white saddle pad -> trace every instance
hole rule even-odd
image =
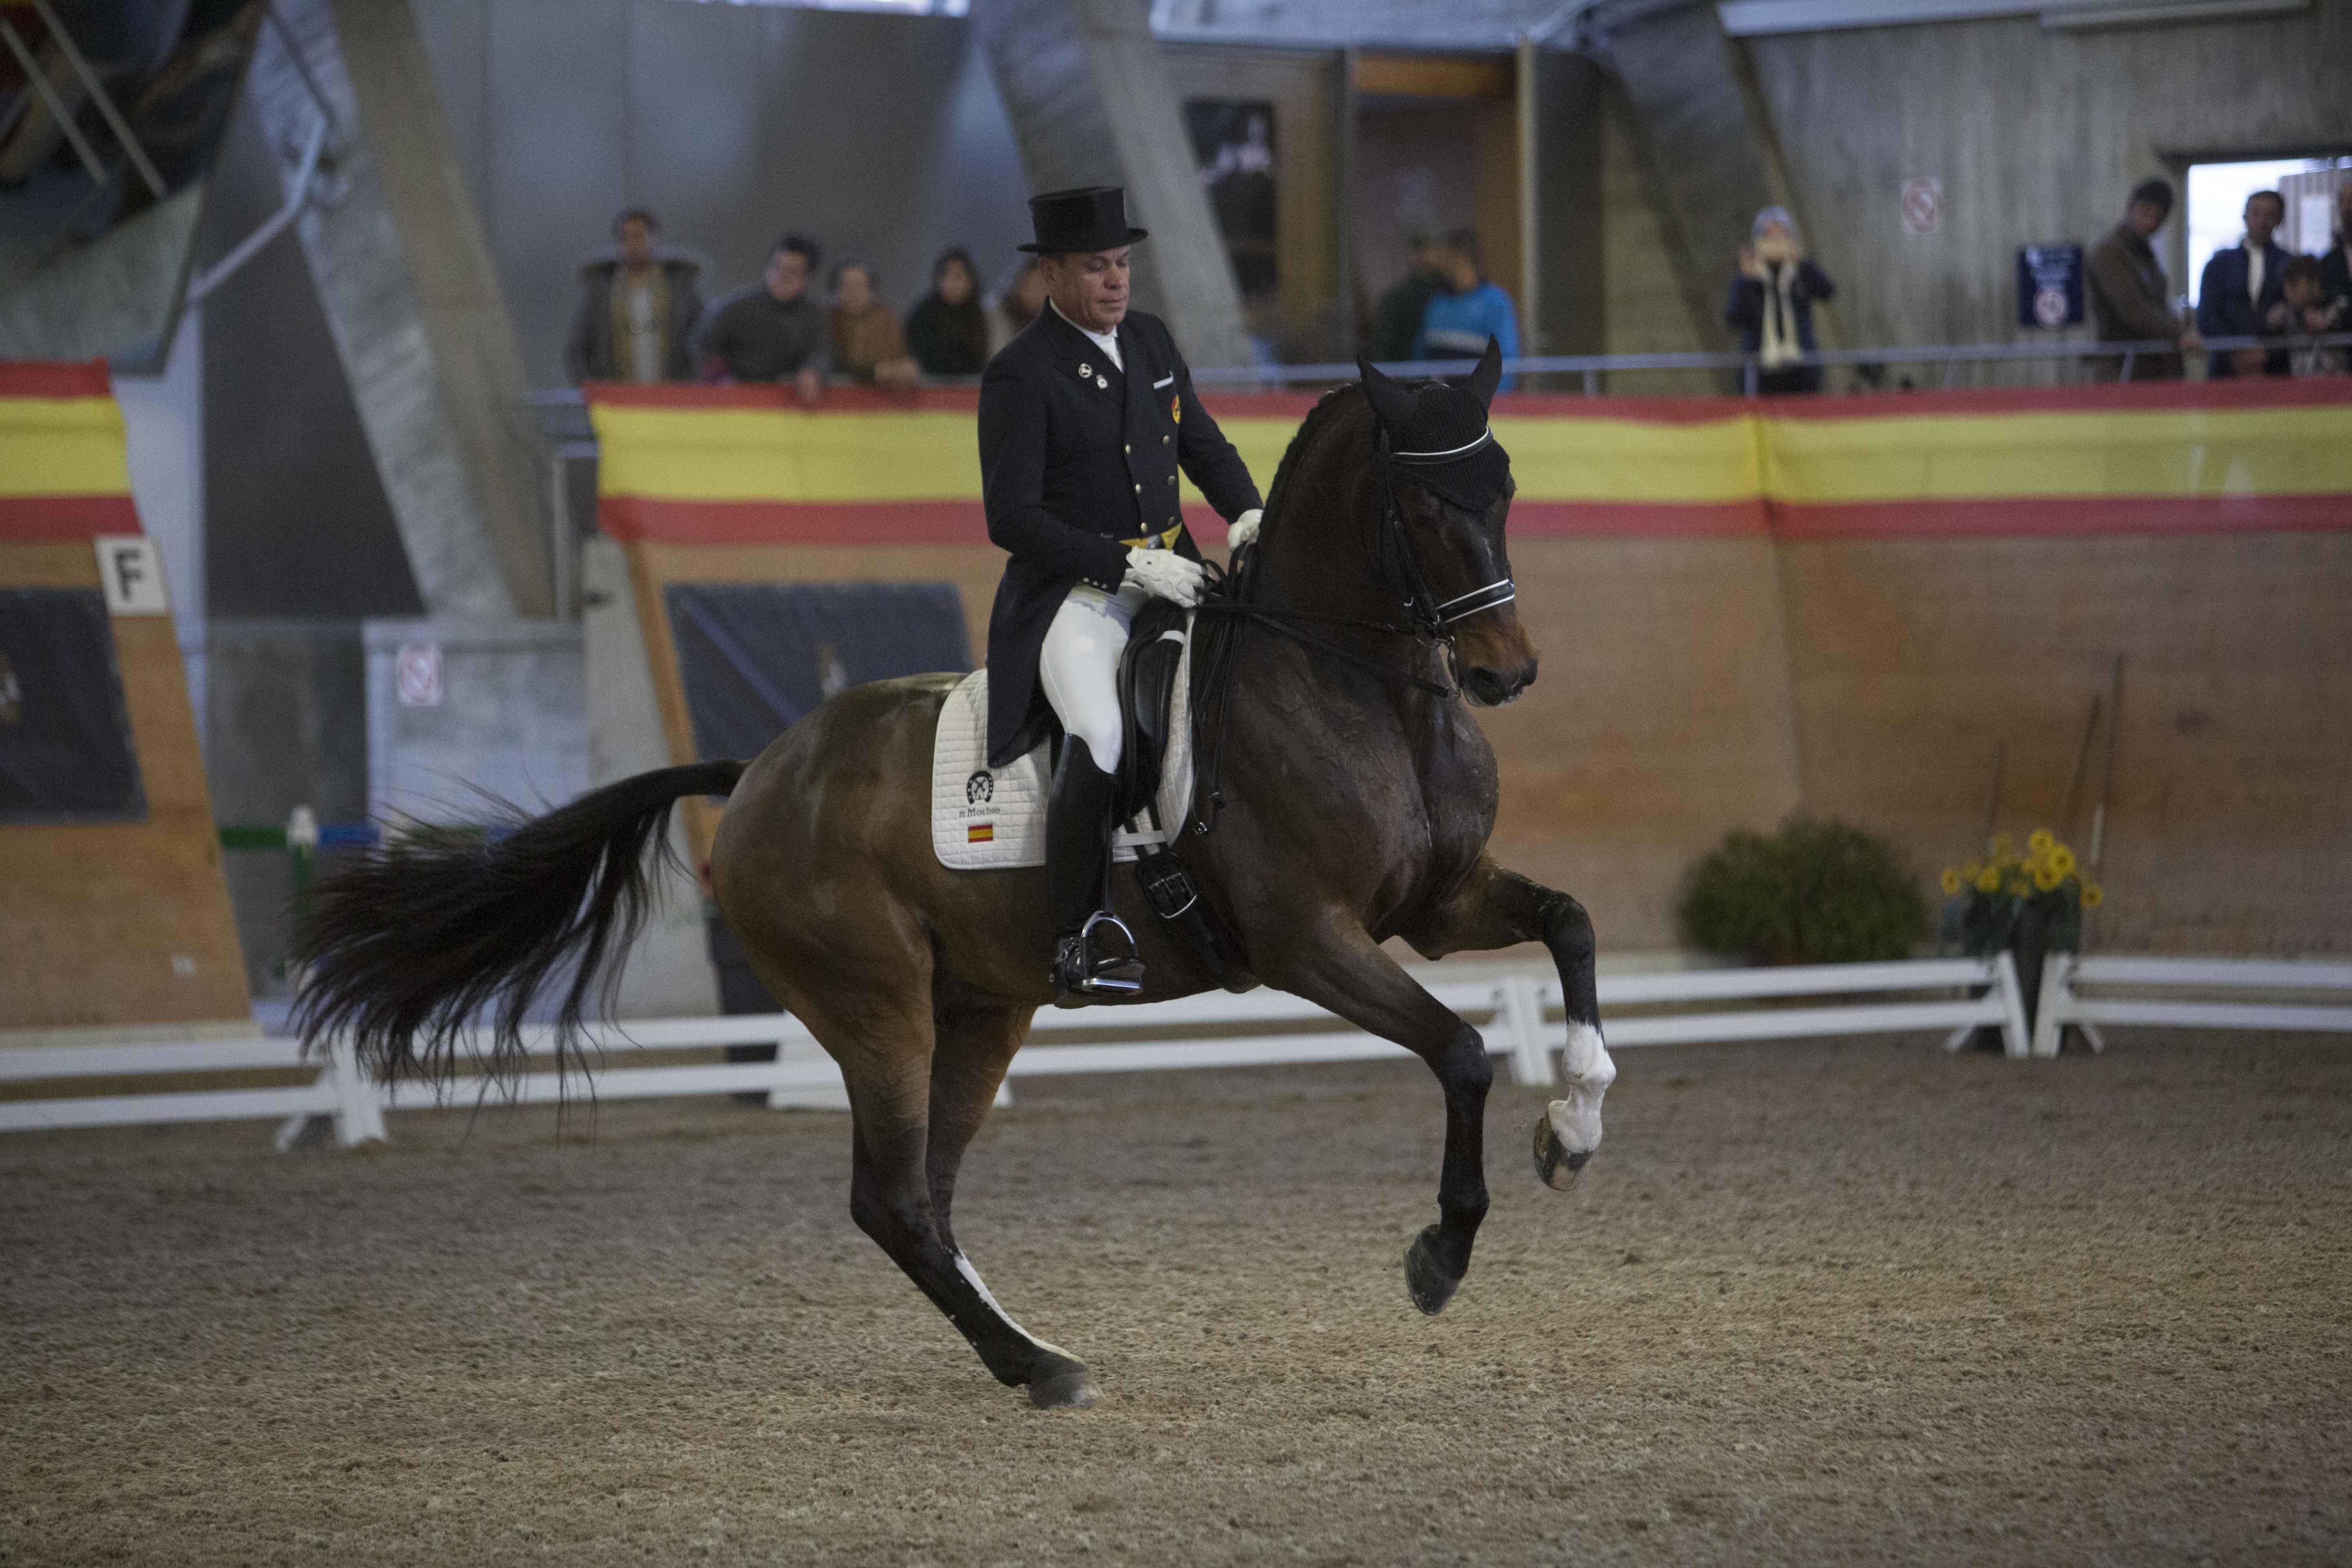
[[[969,674],[952,689],[940,713],[933,760],[931,826],[935,852],[942,865],[953,869],[991,869],[1043,866],[1045,862],[1049,745],[1042,744],[1006,766],[991,770],[986,763],[988,704],[987,670]],[[1181,835],[1190,819],[1194,781],[1189,708],[1189,621],[1169,717],[1171,735],[1157,794],[1158,828],[1141,816],[1115,837],[1114,858],[1132,861],[1137,845],[1164,843]]]

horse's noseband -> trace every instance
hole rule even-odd
[[[1508,575],[1444,602],[1436,601],[1407,534],[1396,496],[1396,467],[1444,469],[1476,460],[1495,441],[1489,426],[1474,440],[1444,451],[1392,451],[1385,427],[1378,428],[1381,532],[1378,555],[1381,574],[1402,604],[1426,632],[1435,634],[1465,618],[1512,602],[1516,596],[1515,583]]]

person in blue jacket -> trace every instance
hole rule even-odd
[[[1411,357],[1415,360],[1476,359],[1484,354],[1490,336],[1496,342],[1506,361],[1518,357],[1520,351],[1515,308],[1508,293],[1483,275],[1476,233],[1465,227],[1446,234],[1436,257],[1443,287],[1432,296],[1424,310]],[[1501,389],[1510,390],[1515,378],[1505,378]]]

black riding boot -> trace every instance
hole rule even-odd
[[[1097,766],[1087,742],[1072,736],[1065,742],[1048,809],[1046,861],[1058,939],[1054,973],[1057,1005],[1078,1006],[1092,997],[1128,994],[1141,989],[1142,965],[1135,957],[1131,934],[1105,908],[1113,777]],[[1109,927],[1129,949],[1125,956],[1105,956],[1097,944]]]

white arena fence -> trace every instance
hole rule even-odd
[[[2095,1047],[2102,1046],[2098,1025],[2127,1025],[2233,1030],[2352,1032],[2352,963],[2082,956],[2052,953],[2044,967],[2031,1050],[2035,1057],[2055,1057],[2062,1029],[2069,1024],[2081,1026]],[[2250,993],[2317,999],[2287,1002],[2249,1000]],[[2076,994],[2076,986],[2095,987],[2102,994],[2086,998]],[[2180,992],[2222,994],[2183,997]]]
[[[2031,1037],[2014,966],[2006,953],[1992,958],[1607,974],[1598,980],[1605,1029],[1612,1047],[1943,1031],[1955,1047],[1980,1026],[2000,1030],[2009,1057],[2053,1056],[2064,1024],[2352,1031],[2352,963],[2050,956]],[[326,1118],[345,1147],[384,1138],[384,1110],[478,1103],[482,1089],[463,1080],[441,1097],[412,1083],[394,1089],[367,1082],[340,1041],[322,1061],[303,1058],[292,1038],[0,1048],[0,1082],[171,1077],[267,1068],[312,1070],[310,1083],[263,1089],[184,1089],[125,1095],[0,1101],[0,1131],[223,1120],[281,1119],[281,1148]],[[1402,1058],[1401,1047],[1345,1026],[1319,1006],[1276,991],[1216,993],[1136,1008],[1041,1009],[1011,1077],[1306,1064]],[[845,1108],[839,1071],[795,1017],[778,1013],[592,1025],[583,1043],[590,1055],[776,1045],[774,1061],[611,1067],[565,1084],[555,1071],[530,1071],[487,1099],[492,1104],[762,1092],[772,1108]],[[1471,1020],[1520,1085],[1549,1085],[1567,1035],[1556,974],[1532,968],[1478,972],[1423,969],[1416,975],[1442,1003]],[[525,1046],[544,1060],[552,1049],[551,1029],[526,1030]],[[2252,993],[2333,996],[2335,1004],[2248,1000]],[[2219,990],[2235,1000],[2179,1000],[2178,993]]]

